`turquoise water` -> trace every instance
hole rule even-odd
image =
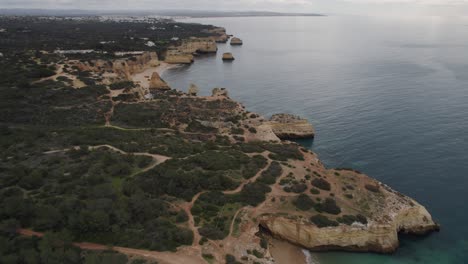
[[[332,253],[317,254],[322,263],[366,264],[371,263],[439,263],[468,263],[468,25],[468,19],[428,17],[412,18],[385,18],[330,16],[324,17],[290,18],[231,18],[199,19],[190,21],[212,24],[226,27],[228,31],[244,40],[244,46],[237,47],[221,44],[218,56],[203,56],[193,65],[167,71],[163,76],[174,88],[186,90],[191,82],[196,83],[204,95],[208,95],[213,87],[227,87],[233,98],[244,103],[248,109],[267,116],[280,112],[294,113],[308,118],[316,126],[317,134],[316,140],[300,142],[318,153],[324,163],[330,167],[353,167],[416,199],[427,207],[442,227],[442,232],[423,238],[403,237],[398,252],[390,256],[372,254]],[[231,51],[237,59],[232,63],[223,63],[220,57],[224,51]]]

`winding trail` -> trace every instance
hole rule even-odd
[[[258,172],[257,173],[254,177],[245,181],[236,188],[235,190],[223,191],[223,194],[236,194],[240,192],[247,184],[255,182],[261,176],[264,171],[268,169],[272,162],[272,160],[268,158],[267,159],[267,163],[265,167]]]
[[[172,159],[173,158],[167,156],[155,154],[147,153],[148,152],[136,153],[132,153],[126,152],[113,146],[109,145],[105,145],[90,146],[88,150],[96,150],[102,148],[106,148],[121,154],[125,155],[146,156],[152,158],[153,161],[146,167],[136,172],[129,177],[133,177],[141,173],[142,173],[146,172],[167,161],[168,160]],[[78,149],[78,147],[73,147],[71,148],[64,149],[58,150],[54,150],[45,152],[43,153],[47,155],[65,152],[69,151],[73,149]]]
[[[194,236],[192,245],[194,246],[198,246],[201,238],[197,228],[196,229],[194,218],[192,213],[191,212],[191,208],[192,210],[193,206],[200,196],[204,193],[206,193],[206,191],[202,191],[197,194],[192,198],[191,202],[184,204],[182,207],[188,216],[189,218],[188,223],[189,227],[192,231]]]
[[[136,249],[121,247],[110,247],[107,245],[83,242],[81,243],[73,243],[73,245],[82,249],[85,250],[102,251],[111,249],[120,253],[133,256],[137,256],[143,258],[151,260],[156,260],[162,264],[206,264],[206,263],[201,256],[199,248],[195,247],[185,247],[180,249],[180,251],[174,253],[172,252],[160,252],[145,250]],[[44,233],[37,232],[27,229],[18,229],[17,233],[23,236],[30,237],[36,236],[39,237],[43,237]]]

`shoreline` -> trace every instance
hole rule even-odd
[[[155,67],[151,67],[139,73],[132,75],[132,79],[135,83],[139,84],[144,88],[149,88],[150,84],[150,79],[153,73],[156,72],[161,76],[162,75],[167,71],[175,68],[180,67],[180,64],[170,64],[163,61],[161,61],[159,65]]]
[[[286,241],[277,239],[275,238],[271,238],[269,250],[276,264],[288,264],[292,263],[297,264],[311,264],[307,262],[308,258],[302,248],[296,246]]]

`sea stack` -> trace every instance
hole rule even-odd
[[[192,83],[189,88],[188,93],[191,96],[197,96],[199,92],[199,88],[194,84]]]
[[[288,114],[275,114],[270,119],[269,123],[274,133],[278,138],[283,139],[295,139],[314,138],[315,134],[315,131],[312,125],[307,120],[300,117]]]
[[[232,54],[233,53],[224,53],[222,59],[224,61],[231,61],[235,60],[235,59]]]
[[[238,46],[243,45],[243,41],[239,38],[236,37],[232,38],[230,44],[233,46]]]
[[[150,90],[162,91],[171,89],[169,85],[163,80],[161,79],[160,75],[156,72],[154,72],[151,77],[149,86]]]

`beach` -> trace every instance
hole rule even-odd
[[[271,254],[275,260],[275,263],[280,264],[308,264],[306,260],[306,256],[301,248],[291,244],[287,242],[276,239],[271,239],[271,244],[269,249]]]
[[[164,72],[170,69],[175,68],[180,66],[177,64],[171,64],[164,62],[160,62],[160,65],[156,67],[151,67],[147,69],[140,73],[135,74],[132,76],[132,80],[136,83],[140,84],[141,86],[145,88],[149,88],[150,79],[153,73],[156,72],[161,76]]]

